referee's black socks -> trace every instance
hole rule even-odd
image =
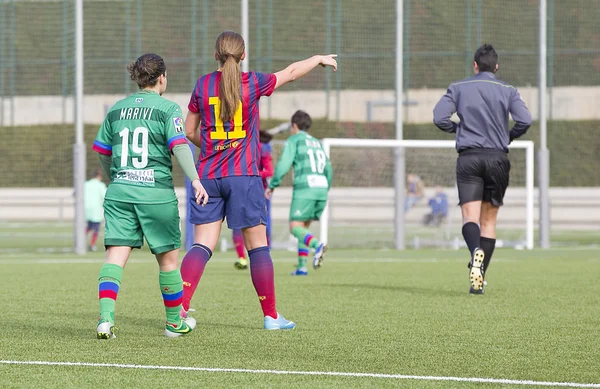
[[[496,240],[497,239],[493,239],[485,237],[481,237],[480,239],[480,243],[479,247],[484,251],[485,256],[483,264],[483,268],[485,272],[486,271],[488,267],[492,257],[495,248]]]
[[[469,250],[472,255],[476,248],[480,247],[480,228],[476,223],[472,222],[468,222],[463,225],[462,230],[462,234]]]

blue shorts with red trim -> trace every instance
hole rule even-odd
[[[240,229],[252,227],[262,224],[266,226],[268,218],[262,179],[258,176],[233,176],[213,179],[204,179],[200,181],[209,195],[209,202],[203,207],[195,203],[195,198],[190,198],[190,224],[207,224],[227,218],[227,224],[230,229]]]

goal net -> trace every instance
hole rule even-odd
[[[320,238],[334,248],[375,248],[390,249],[395,247],[394,232],[397,227],[404,227],[406,248],[437,247],[458,248],[464,245],[461,233],[462,223],[455,178],[455,167],[457,155],[454,141],[415,140],[349,139],[323,139],[323,145],[332,162],[334,175],[327,208],[320,222]],[[505,203],[499,214],[497,232],[497,247],[533,248],[534,186],[533,141],[514,141],[509,154],[511,163],[510,186],[505,197]],[[403,187],[417,193],[413,197],[405,196],[396,197],[394,187],[395,148],[404,150],[405,164],[405,176],[410,178]],[[405,207],[403,226],[398,226],[395,220],[395,206]],[[447,214],[439,216],[444,207],[444,194],[447,202]]]

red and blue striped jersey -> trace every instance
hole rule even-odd
[[[275,88],[277,79],[275,75],[255,72],[242,72],[241,95],[242,100],[234,115],[234,119],[225,123],[220,120],[219,83],[222,75],[220,71],[216,71],[198,78],[187,109],[192,112],[200,114],[201,147],[197,167],[200,179],[211,179],[230,176],[260,176],[259,164],[261,159],[259,137],[259,99],[263,96],[270,96]]]

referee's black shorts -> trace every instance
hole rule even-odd
[[[490,202],[495,206],[499,206],[503,205],[503,199],[507,188],[509,184],[510,162],[507,153],[500,150],[488,149],[468,149],[460,152],[457,162],[456,172],[459,201],[460,205],[473,201],[479,201]]]

